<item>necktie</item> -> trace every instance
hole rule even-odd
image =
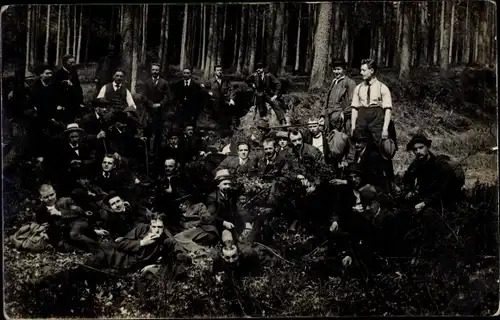
[[[158,79],[159,78],[155,77],[153,79],[154,84],[157,85],[158,83]]]
[[[185,87],[189,86],[188,85],[188,81],[186,79],[185,83]]]
[[[367,106],[370,106],[370,87],[371,87],[370,83],[367,83],[368,86],[367,91]]]
[[[111,178],[110,177],[110,173],[108,172],[103,172],[104,177],[107,179]]]
[[[119,85],[116,86],[116,91],[118,91],[119,90],[121,86]]]

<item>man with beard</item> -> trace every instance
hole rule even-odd
[[[108,54],[101,59],[98,66],[96,70],[96,75],[94,81],[96,85],[96,92],[100,92],[99,91],[102,87],[102,86],[113,81],[113,71],[118,68],[119,58],[115,57],[115,49],[113,45],[108,46]]]
[[[161,161],[166,158],[171,158],[175,159],[180,165],[184,165],[189,159],[186,153],[187,149],[185,143],[181,138],[181,134],[175,126],[168,134],[167,139],[166,145],[161,148],[158,156],[158,160]]]
[[[163,136],[164,122],[167,120],[168,104],[172,98],[169,83],[164,79],[160,77],[160,64],[154,63],[151,67],[151,77],[145,82],[143,93],[147,100],[147,104],[150,121],[148,128],[149,133],[147,137],[151,138],[154,134],[154,142],[153,153],[157,154],[161,145]]]
[[[326,100],[323,109],[323,113],[322,117],[327,119],[325,121],[326,127],[326,131],[329,132],[334,129],[344,132],[351,133],[346,126],[350,126],[350,121],[351,115],[350,108],[353,96],[353,93],[356,86],[355,82],[346,75],[346,63],[344,59],[336,59],[333,63],[333,71],[335,76],[328,91]]]
[[[286,124],[285,113],[279,101],[279,97],[281,88],[281,82],[277,79],[269,72],[267,71],[264,63],[260,62],[256,64],[256,72],[247,77],[246,82],[255,89],[255,104],[261,118],[266,121],[268,120],[266,103],[269,103],[274,111],[280,124]]]
[[[413,152],[415,159],[410,165],[405,173],[404,178],[405,191],[407,199],[411,199],[415,204],[414,208],[417,213],[421,213],[423,216],[430,215],[433,210],[437,210],[441,212],[443,207],[448,208],[452,207],[460,197],[460,193],[464,183],[464,179],[463,172],[458,163],[453,163],[448,156],[441,155],[437,156],[430,151],[431,141],[421,133],[415,135],[407,145],[407,151]]]
[[[87,136],[87,140],[92,149],[96,151],[96,158],[102,158],[108,151],[111,151],[111,146],[107,138],[111,137],[111,114],[106,105],[97,101],[94,101],[94,112],[84,116],[80,122],[80,126],[85,132]]]
[[[183,140],[185,145],[186,151],[186,159],[195,160],[198,156],[202,150],[203,146],[201,138],[195,134],[194,125],[188,122],[184,129],[184,133]]]
[[[63,66],[54,75],[53,81],[55,88],[56,94],[57,110],[62,112],[62,120],[66,123],[74,122],[76,117],[81,113],[80,108],[84,108],[83,101],[83,91],[80,83],[78,74],[74,66],[75,64],[75,58],[71,55],[65,55],[62,60]]]
[[[256,168],[256,164],[255,159],[249,156],[250,152],[249,145],[246,141],[237,143],[238,155],[237,157],[233,156],[227,156],[220,164],[217,168],[216,171],[224,169],[228,169],[231,175],[240,174],[245,175],[249,175],[255,172]]]
[[[196,124],[200,113],[204,108],[204,103],[203,90],[200,84],[193,79],[192,78],[192,69],[188,67],[183,69],[183,79],[174,84],[172,90],[174,94],[174,98],[177,105],[178,121],[180,126],[184,126],[185,123],[189,122]]]
[[[115,111],[123,111],[127,107],[131,107],[137,109],[136,105],[130,92],[123,84],[123,79],[125,74],[123,70],[119,69],[115,71],[113,78],[113,82],[107,84],[102,87],[97,96],[97,100],[103,103],[107,103],[114,114]]]
[[[236,112],[230,108],[235,108],[234,95],[231,85],[228,79],[224,78],[222,74],[222,66],[216,64],[214,78],[212,78],[210,82],[205,85],[206,90],[207,89],[212,101],[212,106],[214,114],[214,119],[220,126],[222,130],[226,130],[231,126],[232,118]]]
[[[237,210],[236,203],[236,194],[233,189],[232,177],[227,169],[217,171],[214,179],[217,184],[217,189],[208,195],[205,202],[207,208],[211,215],[216,217],[216,226],[220,233],[225,229],[231,230],[236,226],[231,221],[233,221]]]

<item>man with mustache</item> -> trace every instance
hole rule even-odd
[[[250,156],[250,152],[249,143],[242,141],[237,143],[238,155],[237,157],[229,155],[223,160],[217,168],[216,171],[220,170],[225,169],[229,170],[230,174],[234,175],[237,174],[241,174],[245,175],[252,174],[255,170],[256,163],[254,158]]]
[[[123,84],[123,80],[125,75],[124,71],[118,68],[113,75],[113,82],[107,84],[102,87],[97,96],[97,100],[103,103],[107,104],[112,112],[119,111],[123,111],[127,107],[137,109],[136,105],[130,92]]]
[[[177,105],[178,109],[177,108],[178,124],[183,127],[185,123],[189,122],[196,124],[200,113],[204,108],[204,99],[203,90],[199,82],[195,81],[192,77],[192,68],[186,67],[183,71],[183,78],[177,82],[172,86],[172,91],[174,94],[174,100]]]
[[[61,114],[61,120],[66,123],[70,123],[75,121],[75,117],[81,113],[81,108],[84,108],[83,101],[83,92],[75,66],[75,58],[69,54],[63,57],[62,62],[62,67],[54,74],[53,81],[56,93],[57,109]]]

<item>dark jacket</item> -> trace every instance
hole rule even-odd
[[[132,176],[124,170],[119,170],[115,169],[110,172],[110,178],[105,178],[103,173],[104,172],[100,171],[95,178],[94,183],[97,187],[101,188],[104,192],[108,193],[111,191],[115,191],[119,193],[127,193],[132,190],[133,186]]]
[[[245,81],[250,85],[254,84],[256,88],[254,89],[258,92],[272,96],[276,95],[279,96],[281,89],[281,82],[270,73],[265,71],[263,81],[260,76],[256,72],[247,77]]]
[[[226,104],[229,103],[230,99],[235,99],[235,95],[233,90],[228,79],[223,77],[220,84],[214,76],[209,82],[205,84],[205,88],[208,92],[212,92],[211,98],[212,98],[214,104],[217,105],[224,103]]]
[[[108,204],[102,203],[98,219],[96,219],[96,227],[109,231],[110,235],[113,240],[124,235],[139,224],[142,223],[147,223],[150,219],[150,214],[146,208],[132,204],[126,204],[124,212],[118,213],[112,211]]]
[[[231,174],[248,175],[252,174],[256,172],[256,161],[253,157],[249,157],[246,163],[240,166],[240,160],[238,156],[227,156],[219,165],[216,169],[214,173],[219,170],[224,169],[228,169]]]
[[[325,162],[326,163],[331,164],[334,159],[329,148],[328,140],[326,132],[322,132],[322,138],[323,150],[321,150],[323,154]],[[308,130],[303,130],[301,131],[303,138],[303,142],[304,142],[312,146],[313,141],[313,137],[311,132]]]
[[[346,76],[335,85],[335,78],[332,82],[330,86],[328,91],[327,96],[324,107],[324,113],[328,114],[332,113],[336,111],[346,111],[350,108],[353,94],[356,84],[353,80]]]
[[[56,117],[57,108],[56,92],[54,87],[51,83],[46,86],[43,84],[40,79],[39,79],[34,82],[29,97],[29,105],[35,107],[36,107],[39,120],[45,122],[52,118]]]
[[[285,174],[285,172],[290,169],[283,153],[276,153],[276,156],[268,163],[267,159],[264,157],[259,158],[257,162],[257,171],[259,176],[265,179],[273,179],[279,177],[283,177]]]
[[[74,69],[68,72],[64,68],[60,68],[54,75],[52,79],[56,92],[56,100],[57,104],[62,106],[67,109],[64,111],[74,112],[75,110],[80,108],[80,106],[83,102],[83,91],[79,79],[79,77],[76,70]],[[65,80],[69,80],[73,83],[70,87]]]
[[[318,185],[320,182],[320,178],[318,175],[318,168],[322,165],[324,165],[324,159],[323,155],[317,148],[310,145],[304,142],[299,150],[292,148],[290,150],[286,155],[287,162],[290,166],[291,174],[295,176],[302,175],[310,181]]]
[[[191,79],[190,86],[186,88],[184,85],[185,81],[182,79],[172,85],[172,91],[174,95],[174,101],[181,109],[181,111],[188,110],[203,110],[204,106],[203,107],[204,97],[204,92],[200,84],[193,79]]]
[[[170,90],[170,86],[168,82],[164,79],[158,77],[158,83],[155,85],[151,76],[144,84],[143,93],[147,100],[147,110],[149,114],[152,119],[165,120],[167,119],[167,114],[174,110],[169,110],[170,105],[173,98],[172,94]],[[160,102],[161,106],[157,108],[153,108],[153,104]]]
[[[197,203],[191,205],[188,209],[183,215],[181,219],[182,226],[186,229],[193,227],[197,227],[201,228],[204,232],[212,232],[218,234],[217,228],[215,226],[215,218],[208,210],[206,206],[202,203]]]
[[[365,150],[362,155],[355,153],[354,158],[354,162],[359,163],[364,175],[363,180],[367,183],[375,186],[385,191],[389,191],[387,188],[389,187],[390,181],[384,174],[383,160],[379,153],[370,146],[367,146]]]
[[[215,216],[217,229],[221,232],[223,229],[223,221],[227,221],[229,222],[233,221],[237,210],[236,202],[236,198],[230,193],[223,198],[220,191],[216,190],[209,194],[206,199],[205,203],[207,208],[211,215]]]

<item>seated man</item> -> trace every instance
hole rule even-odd
[[[236,213],[236,195],[233,189],[232,178],[228,170],[221,170],[216,173],[214,180],[217,184],[217,189],[208,195],[205,203],[210,214],[216,217],[216,226],[220,233],[225,229],[231,230],[235,227],[232,222]]]
[[[181,139],[182,135],[178,131],[174,129],[168,135],[166,145],[162,145],[159,151],[158,158],[159,161],[164,161],[161,159],[171,158],[175,159],[180,165],[184,165],[185,161],[189,161],[189,157],[187,157],[187,152],[188,150],[183,140]]]
[[[176,234],[174,238],[182,248],[189,252],[195,253],[200,251],[202,252],[208,250],[203,245],[210,245],[219,235],[217,230],[214,225],[214,218],[203,203],[194,203],[190,194],[180,197],[180,203],[179,208],[182,213],[181,223],[182,225],[183,231]]]
[[[124,235],[138,224],[148,221],[152,214],[148,209],[142,207],[123,200],[123,198],[118,194],[114,192],[110,192],[101,203],[101,211],[96,223],[97,227],[100,229],[107,230],[106,235],[110,235],[111,239],[116,239]]]
[[[229,156],[224,159],[217,168],[216,171],[222,170],[224,169],[229,170],[230,174],[233,175],[239,174],[242,175],[249,175],[255,172],[256,162],[255,164],[255,159],[249,156],[250,152],[249,144],[246,142],[237,142],[238,156]]]
[[[96,230],[92,229],[89,225],[86,215],[80,207],[76,206],[71,198],[57,198],[56,192],[52,186],[48,184],[44,184],[39,188],[40,198],[42,204],[35,209],[35,218],[37,223],[47,227],[48,242],[58,250],[69,251],[74,249],[75,247],[82,250],[91,252],[96,250],[98,246]]]
[[[122,193],[131,194],[134,187],[131,175],[124,170],[120,170],[117,166],[118,166],[118,160],[115,155],[110,154],[106,154],[103,159],[101,166],[102,170],[95,176],[94,181],[95,186],[99,187],[103,191],[107,193],[113,190]]]

